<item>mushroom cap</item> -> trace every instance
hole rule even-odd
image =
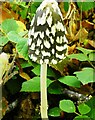
[[[68,42],[65,36],[65,29],[63,21],[63,18],[60,10],[58,6],[58,3],[54,0],[48,1],[50,0],[44,0],[41,4],[36,11],[36,13],[31,22],[30,28],[28,36],[29,36],[28,43],[29,51],[28,49],[29,57],[29,58],[33,60],[34,61],[39,62],[41,65],[44,61],[44,63],[51,64],[56,64],[60,61],[65,57],[65,55],[67,48],[67,44]]]

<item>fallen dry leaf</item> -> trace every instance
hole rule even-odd
[[[71,46],[68,46],[68,54],[70,54],[74,53],[74,52],[76,48],[76,44],[75,44]]]
[[[95,48],[95,40],[88,40],[88,42],[91,46]]]
[[[13,18],[17,20],[19,15],[14,12],[11,10],[11,11],[8,9],[2,6],[0,6],[0,12],[3,14],[0,14],[0,24],[6,19],[8,19]]]
[[[94,23],[92,23],[86,20],[82,21],[82,27],[83,27],[87,29],[92,30],[94,29]]]
[[[74,42],[75,41],[79,39],[82,41],[84,41],[84,39],[86,39],[88,35],[88,31],[84,28],[81,28],[77,33],[74,38]]]
[[[24,72],[20,72],[20,74],[19,75],[23,78],[27,80],[30,80],[31,79],[28,74]]]

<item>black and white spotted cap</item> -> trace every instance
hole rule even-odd
[[[32,20],[31,23],[29,32],[28,36],[29,35],[28,43],[29,49],[29,56],[32,60],[40,63],[41,65],[44,61],[44,63],[51,64],[56,64],[61,60],[64,58],[66,52],[67,46],[68,41],[67,40],[65,36],[65,29],[61,12],[58,6],[58,3],[54,0],[44,0],[38,8],[35,15]]]

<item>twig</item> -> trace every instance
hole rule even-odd
[[[16,100],[9,104],[6,110],[6,113],[8,113],[15,109],[17,106],[19,102],[17,98]]]
[[[10,77],[8,77],[9,75],[8,74],[11,73],[14,67],[14,62],[17,54],[14,55],[12,62],[10,63],[10,65],[8,65],[8,68],[3,78],[3,82],[5,84],[8,81]],[[16,74],[14,72],[13,75],[12,74],[10,76],[12,76]],[[16,72],[17,75],[17,72]],[[8,78],[7,77],[8,77]]]
[[[95,68],[95,67],[89,59],[88,60],[89,64],[91,65],[94,70]]]
[[[82,94],[78,93],[74,91],[69,90],[65,88],[63,92],[63,94],[69,95],[67,96],[74,99],[76,99],[80,102],[83,101],[87,101],[91,98],[88,96],[86,96]]]
[[[4,80],[3,84],[4,84],[15,75],[19,73],[18,71],[14,71],[14,72],[7,76],[6,75],[6,79],[5,77]]]

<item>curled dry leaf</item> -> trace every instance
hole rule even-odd
[[[87,95],[92,94],[94,91],[92,87],[87,84],[86,85],[82,85],[80,89],[76,89],[76,91],[82,94]]]
[[[6,71],[7,71],[8,67],[9,60],[8,62],[9,58],[9,54],[8,56],[7,54],[3,52],[3,53],[0,54],[0,85],[2,82],[2,78]]]
[[[31,79],[28,74],[24,72],[20,72],[20,74],[19,75],[23,78],[27,80],[30,80]]]
[[[75,44],[71,46],[68,46],[68,54],[70,54],[74,53],[74,52],[76,48],[76,44]]]
[[[62,8],[64,8],[64,2],[59,2],[58,6],[59,6],[60,9],[63,16],[64,18],[66,15],[66,11]]]
[[[15,13],[15,12],[11,10],[11,11],[3,6],[0,6],[0,11],[2,11],[2,17],[0,17],[0,24],[6,19],[11,18],[15,18],[17,20],[19,16],[19,15]]]
[[[88,40],[88,42],[91,46],[95,48],[95,40]]]
[[[80,29],[77,33],[74,38],[74,42],[75,41],[79,39],[81,39],[81,41],[83,41],[87,38],[88,34],[88,32],[85,28],[81,28],[83,29]]]
[[[6,2],[4,4],[3,2],[1,6],[0,4],[0,13],[3,13],[1,14],[0,15],[0,25],[5,19],[9,19],[14,18],[15,20],[19,20],[24,23],[25,21],[18,15],[20,14],[15,13],[12,9],[10,5],[10,3]]]
[[[78,10],[77,11],[76,7],[74,3],[71,3],[69,7],[69,9],[65,18],[64,17],[64,22],[66,26],[67,33],[66,36],[70,43],[71,42],[72,42],[74,38],[74,37],[77,33],[77,32],[79,29],[79,19],[80,21],[79,17],[80,18]]]
[[[2,97],[2,115],[4,116],[6,113],[8,106],[8,102],[6,98],[4,97]]]
[[[86,20],[82,21],[82,27],[86,28],[90,30],[93,30],[94,28],[94,23],[92,23]]]

